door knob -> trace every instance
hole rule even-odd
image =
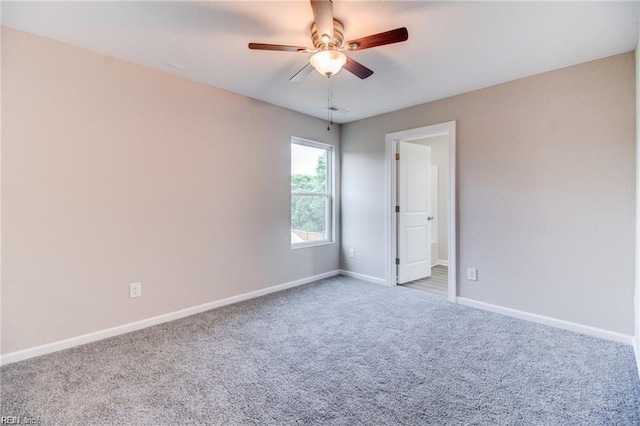
[[[427,219],[430,221],[431,221],[435,218],[433,216],[429,216]]]

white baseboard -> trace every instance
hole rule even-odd
[[[0,365],[4,365],[78,346],[88,343],[123,334],[186,317],[220,307],[263,296],[272,293],[295,287],[340,274],[338,270],[329,272],[270,287],[184,309],[123,325],[82,335],[51,343],[6,354],[0,357]]]
[[[634,345],[634,337],[630,335],[606,330],[541,315],[526,312],[465,298],[458,297],[457,302],[462,305],[496,313],[554,327],[587,335],[630,345]]]
[[[438,259],[437,261],[437,265],[447,266],[447,268],[449,264],[448,260],[446,260]]]
[[[383,285],[386,285],[386,280],[383,278],[379,278],[371,276],[350,271],[344,270],[339,270],[339,273],[346,276],[359,279],[361,280],[370,282]]]

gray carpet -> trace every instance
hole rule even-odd
[[[27,416],[42,424],[232,424],[324,424],[347,425],[369,424],[502,425],[640,425],[640,387],[631,347],[447,303],[443,298],[407,288],[388,288],[344,277],[337,277],[109,339],[2,367],[0,416]]]

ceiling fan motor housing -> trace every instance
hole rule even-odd
[[[311,32],[312,42],[316,50],[336,50],[340,48],[344,40],[343,31],[343,26],[341,22],[337,19],[333,19],[333,37],[327,43],[323,42],[323,38],[324,34],[318,34],[316,23],[314,22],[311,27]]]

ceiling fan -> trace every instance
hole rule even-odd
[[[333,7],[332,0],[310,0],[314,17],[314,21],[311,27],[311,37],[314,48],[310,48],[295,46],[258,43],[248,43],[249,49],[309,53],[313,53],[308,63],[289,79],[293,81],[299,81],[303,79],[315,69],[321,74],[330,77],[343,68],[360,78],[365,79],[372,75],[373,71],[344,54],[345,51],[356,51],[406,41],[408,37],[408,30],[404,27],[344,42],[343,27],[342,23],[333,17]]]

